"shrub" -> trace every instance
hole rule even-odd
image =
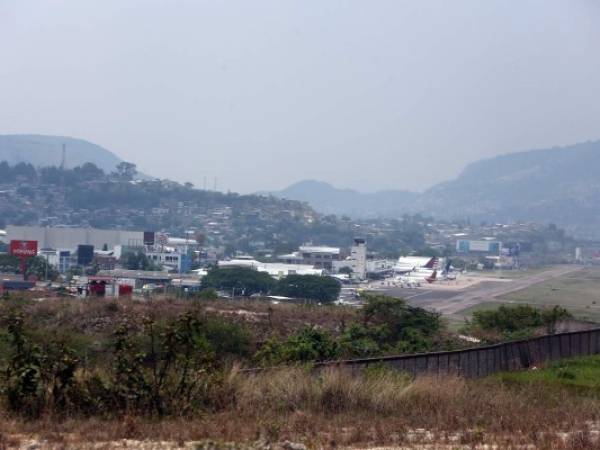
[[[476,334],[481,332],[486,333],[499,333],[505,338],[525,338],[530,336],[536,328],[544,327],[549,332],[553,332],[557,321],[572,317],[572,316],[566,309],[556,306],[551,309],[540,309],[527,305],[503,306],[493,310],[481,311],[474,311],[472,321],[466,326],[466,331]]]
[[[268,340],[254,357],[263,364],[271,365],[286,362],[302,362],[331,360],[339,357],[340,353],[339,345],[328,332],[311,327],[306,327],[292,335],[287,340],[280,342],[274,339]]]

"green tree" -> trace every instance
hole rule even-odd
[[[439,313],[431,312],[424,309],[408,305],[404,300],[383,295],[369,294],[364,296],[367,303],[363,309],[363,321],[375,341],[383,348],[395,348],[400,351],[425,351],[430,349],[432,345],[432,339],[444,328]]]
[[[26,272],[27,276],[35,276],[39,280],[53,280],[57,278],[59,274],[58,270],[51,264],[49,264],[46,258],[41,256],[37,256],[32,258],[28,258],[26,264]]]
[[[324,303],[334,302],[338,297],[341,287],[340,283],[335,279],[329,276],[307,275],[288,275],[280,280],[277,285],[275,292],[279,295],[296,298],[301,298],[317,300]]]
[[[348,266],[343,266],[345,267],[340,268],[338,272],[341,274],[347,274],[351,275],[353,273],[353,269],[352,268]]]
[[[146,256],[143,252],[139,251],[132,251],[123,255],[123,264],[126,269],[131,270],[140,270],[144,271],[161,270],[161,266],[155,263]]]
[[[335,339],[326,331],[318,329],[314,327],[305,327],[281,342],[274,339],[267,341],[255,356],[257,360],[266,365],[271,365],[286,362],[297,362],[320,361],[336,359],[340,356],[339,346]]]
[[[137,173],[137,169],[135,164],[128,162],[123,161],[116,166],[116,171],[114,174],[118,180],[125,181],[132,181]]]
[[[275,282],[272,277],[265,273],[246,268],[217,268],[208,272],[206,276],[202,278],[201,288],[206,289],[213,288],[219,290],[223,290],[231,292],[235,295],[249,296],[255,294],[268,294],[275,287]]]
[[[19,260],[17,257],[7,254],[0,254],[0,272],[9,273],[16,273],[19,268]]]

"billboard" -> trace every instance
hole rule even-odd
[[[499,254],[502,246],[501,242],[497,241],[479,240],[457,240],[456,245],[456,249],[458,253],[462,253],[479,252],[488,253]]]
[[[157,233],[155,239],[157,244],[162,246],[166,246],[168,243],[169,239],[168,235],[167,235],[163,233]]]
[[[37,250],[38,242],[33,240],[11,240],[10,242],[9,253],[14,256],[21,257],[19,258],[33,257],[37,255]]]
[[[78,245],[77,250],[77,264],[81,266],[85,266],[90,265],[94,257],[94,245]]]
[[[150,231],[145,231],[143,234],[144,245],[151,246],[153,246],[155,243],[155,233]]]

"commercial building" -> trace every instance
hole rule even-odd
[[[279,279],[289,275],[316,275],[321,276],[325,274],[324,269],[315,268],[309,265],[297,264],[275,263],[265,263],[252,259],[242,258],[244,259],[238,259],[219,261],[217,265],[221,268],[235,267],[238,268],[247,268],[261,272],[267,273],[273,277]]]
[[[38,248],[69,249],[74,249],[81,245],[90,245],[97,249],[112,249],[118,246],[129,247],[142,247],[144,244],[144,233],[140,231],[108,230],[89,228],[53,227],[25,226],[20,226],[8,225],[6,231],[9,240],[29,240],[38,241]]]
[[[160,265],[165,269],[169,271],[174,271],[180,273],[184,273],[191,269],[192,265],[192,259],[188,254],[180,252],[176,250],[170,250],[165,249],[157,251],[149,250],[145,252],[148,259],[155,263]]]

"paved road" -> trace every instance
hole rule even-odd
[[[539,273],[510,281],[483,281],[477,284],[458,291],[454,290],[432,289],[413,289],[394,288],[385,290],[386,294],[404,298],[411,304],[415,306],[420,306],[446,314],[453,314],[470,307],[481,303],[493,301],[494,298],[518,291],[563,275],[580,270],[579,266],[559,266]]]

